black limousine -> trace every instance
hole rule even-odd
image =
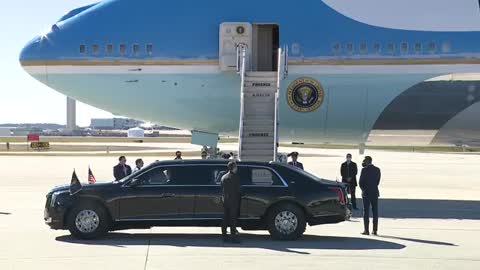
[[[44,221],[53,229],[68,229],[74,237],[84,239],[93,239],[103,235],[110,231],[138,228],[148,228],[156,226],[221,226],[223,211],[221,196],[220,178],[227,172],[227,161],[193,160],[156,162],[133,174],[119,181],[89,185],[84,185],[78,193],[70,195],[69,186],[57,187],[48,192],[44,214]],[[268,230],[274,239],[285,240],[293,240],[302,236],[307,224],[312,225],[338,223],[349,219],[351,215],[351,206],[347,196],[346,187],[340,183],[324,180],[294,167],[282,163],[246,162],[238,162],[238,172],[242,182],[242,198],[239,225],[243,230]]]

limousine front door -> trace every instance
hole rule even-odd
[[[187,185],[181,181],[182,176],[177,167],[157,167],[140,175],[136,181],[126,185],[122,189],[123,193],[118,202],[119,220],[144,220],[148,221],[163,220],[172,220],[194,218],[195,189],[191,186]]]

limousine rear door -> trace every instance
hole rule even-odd
[[[227,172],[226,166],[215,166],[205,165],[203,167],[204,177],[198,180],[197,193],[195,204],[195,214],[198,219],[215,220],[220,220],[223,218],[224,212],[222,197],[221,180],[222,176],[226,174]],[[244,199],[242,199],[240,213],[240,218],[244,218],[248,216],[247,204]]]
[[[283,198],[289,198],[291,195],[286,182],[282,179],[280,175],[270,168],[261,166],[245,166],[239,165],[239,172],[242,180],[243,202],[247,210],[247,217],[250,219],[257,219],[262,217],[266,212],[266,211],[271,204]]]

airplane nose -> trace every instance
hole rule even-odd
[[[37,36],[25,45],[20,54],[19,59],[21,65],[26,72],[36,79],[46,84],[46,75],[47,75],[45,63],[42,63],[43,58],[42,53],[47,45],[48,46],[47,42],[46,37],[42,36]]]

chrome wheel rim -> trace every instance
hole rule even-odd
[[[77,214],[75,221],[76,228],[81,232],[84,233],[91,233],[95,231],[98,228],[99,224],[99,218],[96,212],[92,210],[83,210]]]
[[[290,211],[284,211],[279,213],[278,213],[276,217],[275,218],[275,226],[277,230],[278,231],[285,235],[287,235],[293,233],[296,229],[298,225],[298,219],[296,215]]]

